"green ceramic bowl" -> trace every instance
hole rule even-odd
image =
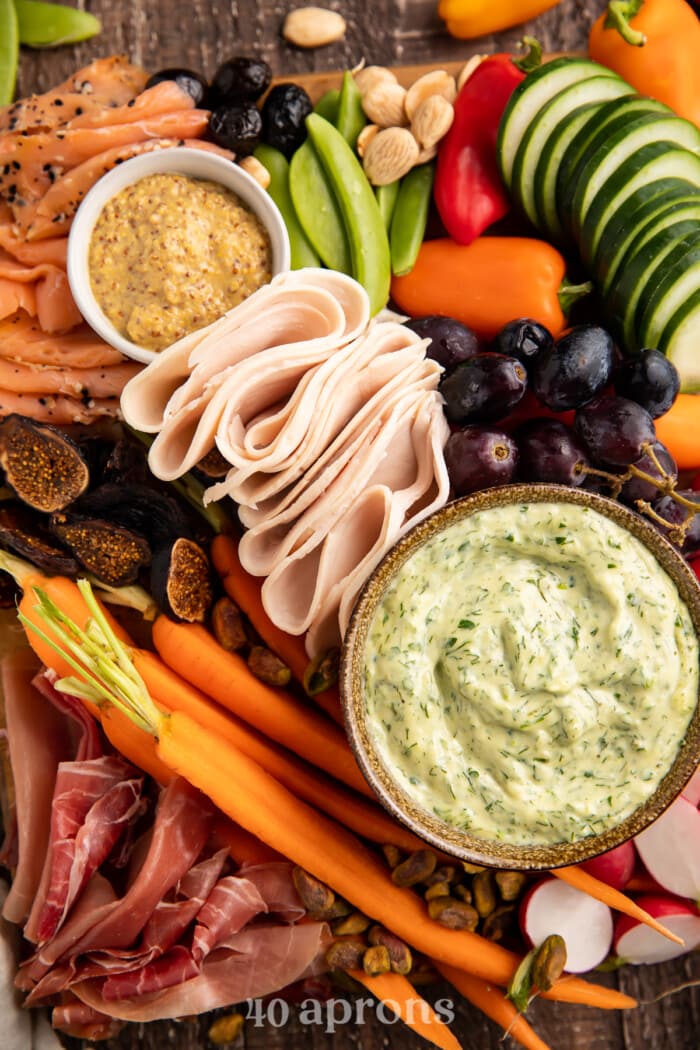
[[[700,587],[693,571],[675,549],[648,521],[615,501],[589,492],[551,484],[526,484],[490,489],[449,504],[413,529],[387,554],[366,583],[357,602],[342,648],[340,682],[347,732],[359,765],[381,803],[394,816],[433,847],[466,861],[494,867],[522,870],[543,870],[581,862],[612,848],[642,831],[673,802],[700,763],[700,706],[698,702],[672,765],[651,795],[629,815],[601,833],[555,844],[517,845],[476,836],[439,819],[406,792],[379,753],[368,718],[364,690],[364,665],[368,631],[375,611],[387,587],[401,566],[424,544],[446,528],[479,511],[514,504],[541,502],[577,504],[593,509],[629,532],[645,545],[675,584],[690,614],[696,635],[700,638]]]

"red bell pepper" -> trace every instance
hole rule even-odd
[[[512,93],[526,75],[508,54],[496,54],[483,60],[461,89],[455,102],[453,123],[439,147],[434,188],[434,198],[442,221],[448,233],[458,243],[469,244],[487,228],[506,214],[511,204],[499,173],[496,155],[496,141],[501,116]]]

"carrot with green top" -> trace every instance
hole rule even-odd
[[[226,652],[205,628],[198,625],[177,623],[160,615],[153,625],[153,641],[163,661],[183,678],[271,738],[370,798],[374,797],[359,769],[345,737],[340,728],[284,690],[268,686],[255,677],[239,654]]]
[[[220,576],[227,594],[248,618],[252,625],[268,647],[279,656],[289,668],[297,682],[304,685],[309,663],[302,637],[290,635],[276,626],[265,611],[261,596],[261,581],[243,568],[238,555],[238,541],[232,536],[221,534],[213,540],[210,551],[213,564]],[[337,688],[330,688],[313,695],[313,700],[335,721],[342,726],[343,720]]]
[[[62,681],[59,686],[79,696],[89,693],[94,702],[114,704],[157,739],[156,754],[166,765],[208,796],[219,809],[242,827],[332,888],[359,910],[389,928],[403,940],[430,957],[499,985],[508,985],[519,963],[518,956],[472,932],[447,929],[431,919],[420,896],[395,884],[382,861],[349,832],[299,799],[239,750],[182,712],[165,713],[155,704],[122,643],[115,637],[86,581],[79,581],[78,585],[93,614],[89,634],[68,622],[43,592],[35,590],[43,620],[69,662],[82,677]],[[558,981],[546,995],[550,998],[615,1008],[636,1006],[636,1001],[612,989],[592,985],[573,977]]]
[[[461,1050],[461,1045],[449,1028],[440,1018],[430,1004],[420,996],[408,978],[397,973],[390,972],[376,976],[370,976],[362,970],[350,970],[349,975],[360,983],[416,1033],[442,1050]]]
[[[387,815],[380,807],[339,784],[272,742],[230,713],[222,709],[203,693],[183,680],[154,654],[148,651],[132,650],[131,655],[137,671],[142,677],[151,696],[162,709],[186,712],[199,723],[240,749],[297,796],[321,810],[358,834],[381,845],[389,843],[409,852],[424,848],[422,841]]]
[[[518,1042],[528,1050],[550,1050],[549,1046],[536,1034],[522,1014],[500,988],[462,971],[443,963],[435,963],[438,972],[456,988],[466,999],[503,1028],[506,1034]]]
[[[551,870],[551,874],[578,890],[604,903],[609,907],[640,921],[675,943],[683,945],[683,940],[671,932],[637,904],[623,893],[577,866],[566,866]]]

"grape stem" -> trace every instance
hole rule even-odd
[[[650,442],[641,447],[641,454],[647,456],[660,474],[657,478],[633,464],[629,465],[625,473],[620,475],[588,466],[581,466],[580,473],[587,474],[604,478],[610,484],[612,497],[617,498],[625,482],[635,477],[648,483],[683,507],[688,511],[685,520],[677,525],[672,525],[664,518],[656,512],[647,500],[635,500],[635,505],[639,512],[665,528],[668,533],[669,539],[680,547],[684,542],[694,516],[700,513],[700,504],[693,502],[676,491],[676,479],[663,468]]]

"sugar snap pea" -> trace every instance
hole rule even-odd
[[[362,105],[362,98],[354,78],[351,72],[346,71],[343,76],[342,86],[340,92],[337,118],[332,122],[354,151],[358,136],[367,121]]]
[[[305,120],[310,141],[317,153],[339,206],[345,226],[352,264],[352,275],[363,285],[369,296],[371,310],[374,314],[385,305],[389,294],[391,271],[389,244],[385,225],[372,189],[355,154],[338,130],[317,114],[312,114]]]
[[[425,234],[434,178],[434,163],[429,163],[414,167],[402,179],[391,222],[390,232],[391,266],[394,275],[401,276],[410,272],[415,264]]]
[[[340,100],[340,90],[336,88],[328,91],[320,98],[314,107],[314,111],[335,125],[337,120]]]
[[[0,105],[9,104],[13,98],[16,79],[19,46],[17,16],[13,0],[0,0]]]
[[[400,180],[395,180],[394,182],[375,187],[374,192],[386,229],[389,230],[393,213],[398,195],[400,184]]]
[[[267,191],[281,213],[289,234],[291,259],[291,270],[300,269],[304,267],[315,267],[320,265],[320,260],[305,235],[295,211],[289,189],[289,163],[282,152],[266,144],[262,144],[254,151],[254,155],[267,170],[271,180]]]
[[[20,43],[33,48],[44,48],[77,43],[88,39],[101,32],[101,24],[98,18],[88,12],[58,4],[43,2],[39,0],[14,0],[16,8]]]
[[[290,163],[289,186],[294,208],[306,236],[322,260],[329,268],[349,274],[353,273],[351,254],[342,214],[330,181],[311,141],[307,140],[293,155]],[[313,114],[306,120],[316,119],[328,124],[324,119]]]

